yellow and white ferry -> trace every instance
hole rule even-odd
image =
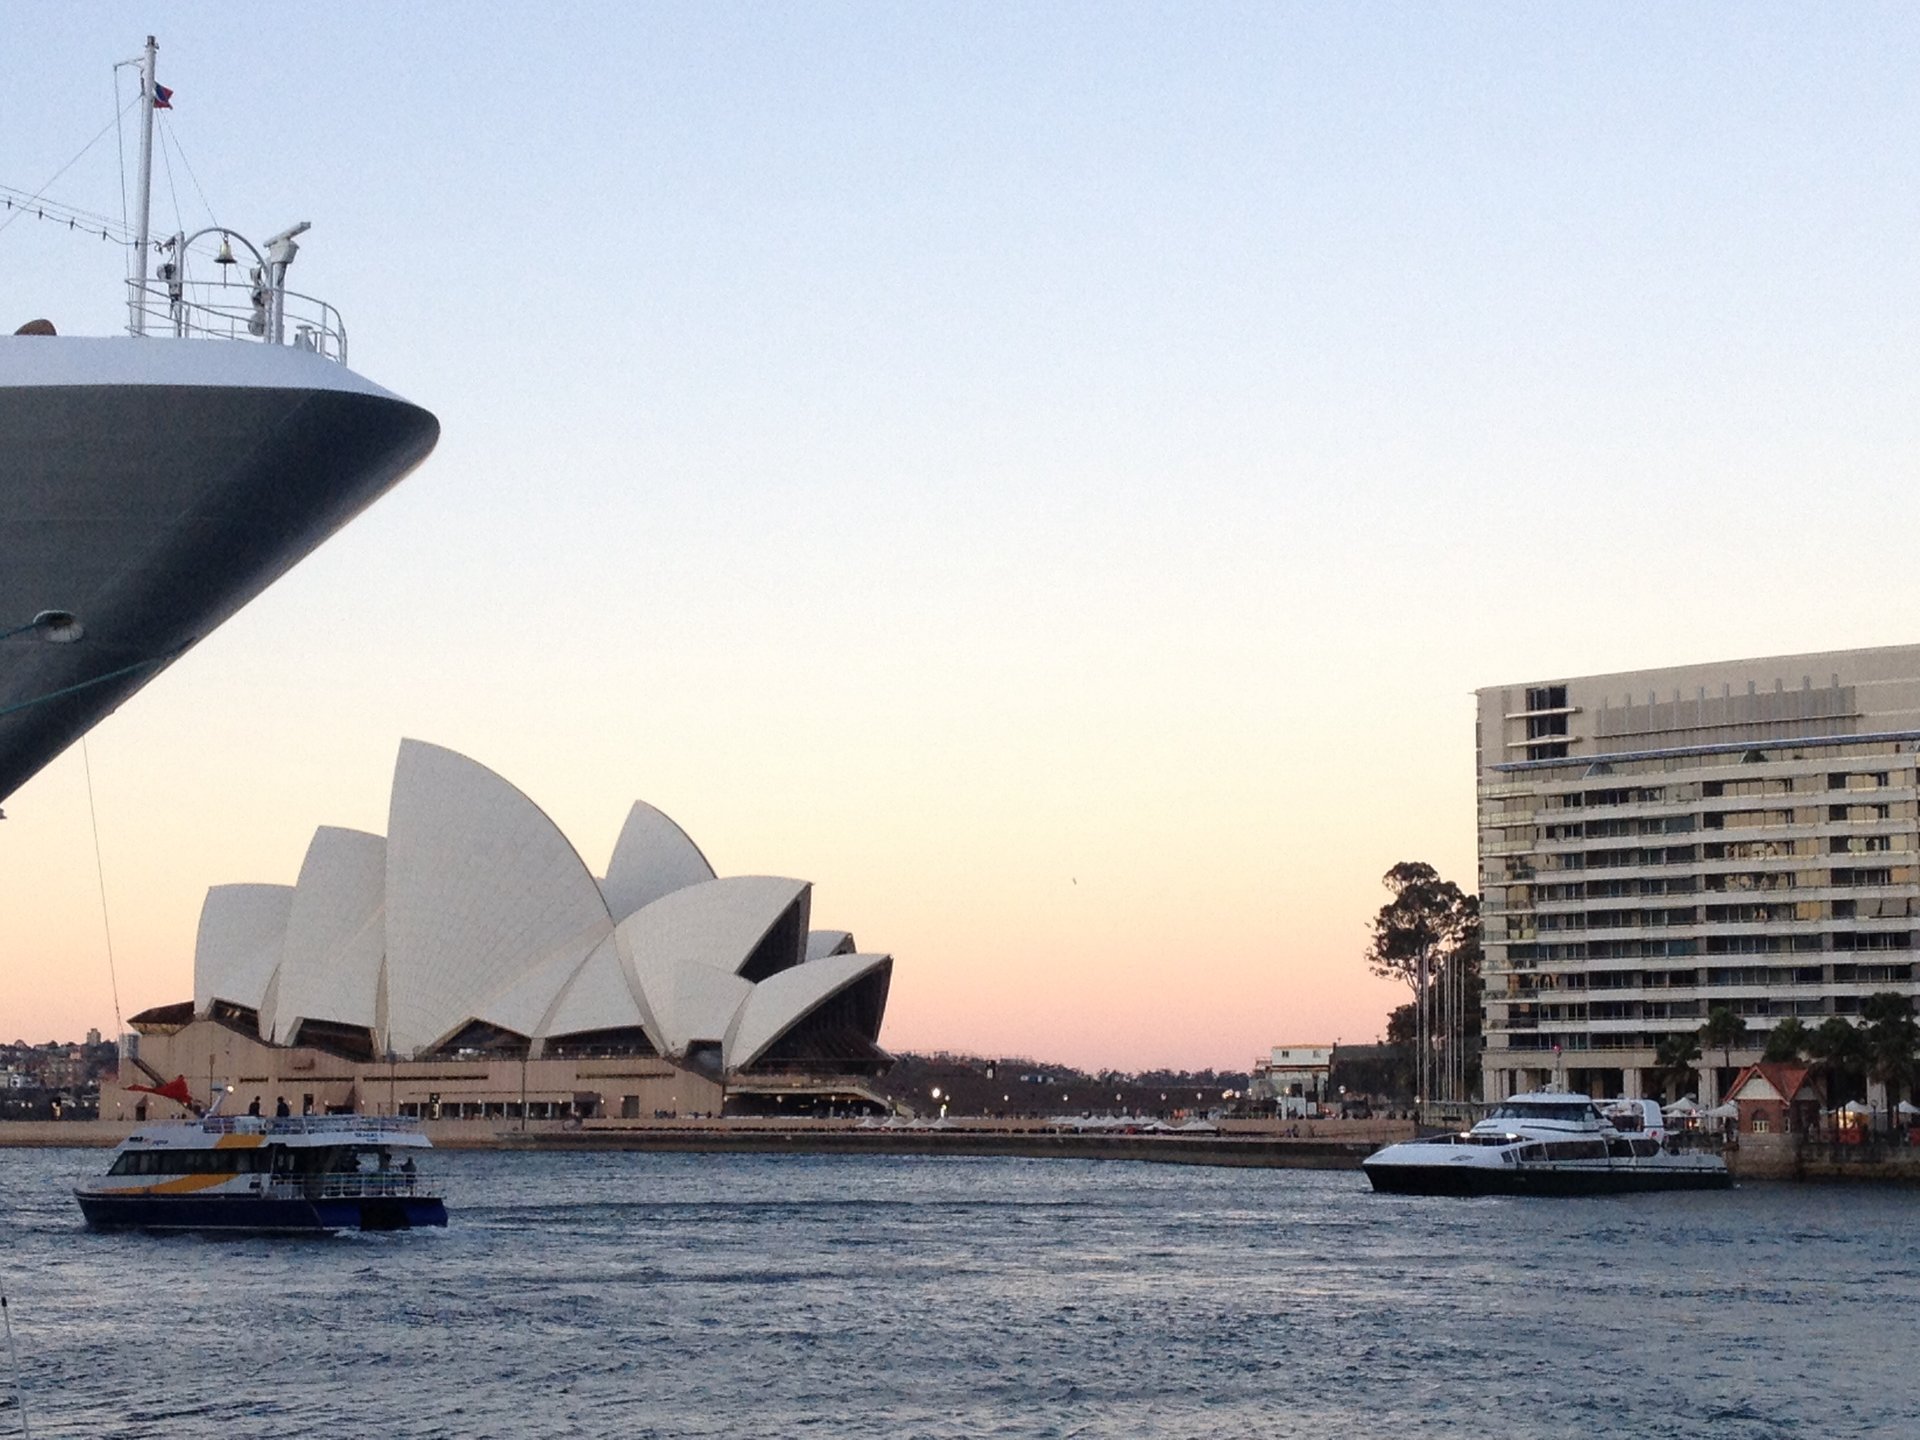
[[[419,1175],[415,1154],[432,1147],[413,1119],[347,1115],[265,1117],[212,1115],[143,1125],[117,1147],[108,1172],[74,1191],[87,1223],[96,1228],[278,1232],[324,1232],[342,1229],[388,1230],[447,1225],[445,1199]]]

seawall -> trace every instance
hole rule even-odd
[[[111,1148],[126,1138],[136,1126],[130,1121],[72,1120],[0,1120],[0,1148]]]
[[[1799,1135],[1762,1134],[1742,1136],[1739,1144],[1725,1152],[1729,1167],[1736,1181],[1797,1181],[1835,1183],[1899,1183],[1920,1185],[1920,1150],[1910,1146],[1846,1145],[1806,1141]]]
[[[1372,1141],[1234,1136],[1131,1135],[978,1130],[810,1130],[635,1127],[630,1129],[603,1128],[556,1132],[501,1132],[495,1141],[504,1148],[561,1151],[624,1151],[939,1156],[1004,1156],[1049,1159],[1069,1158],[1268,1168],[1353,1169],[1378,1145]]]
[[[730,1119],[701,1122],[587,1122],[585,1126],[535,1122],[524,1129],[498,1121],[428,1121],[422,1127],[437,1148],[453,1150],[631,1151],[635,1152],[958,1156],[1000,1156],[1095,1159],[1268,1168],[1354,1169],[1368,1153],[1413,1127],[1403,1124],[1355,1124],[1344,1134],[1286,1135],[1284,1126],[1254,1125],[1214,1134],[1132,1134],[1056,1130],[1032,1121],[938,1129],[863,1129],[850,1123]],[[130,1121],[0,1121],[0,1147],[111,1148],[136,1128]]]
[[[1257,1168],[1354,1169],[1374,1149],[1413,1130],[1407,1123],[1347,1126],[1367,1133],[1288,1135],[1270,1125],[1229,1123],[1220,1134],[1133,1134],[1056,1131],[1039,1122],[943,1129],[863,1129],[841,1122],[717,1120],[710,1122],[594,1122],[572,1127],[537,1122],[524,1131],[496,1121],[429,1121],[423,1127],[437,1148],[453,1150],[616,1151],[691,1153],[952,1156],[1008,1156],[1045,1159],[1068,1158]],[[1920,1148],[1799,1144],[1790,1136],[1748,1136],[1726,1154],[1736,1182],[1889,1183],[1920,1185]],[[0,1121],[0,1148],[111,1148],[135,1128],[128,1120],[42,1121]]]

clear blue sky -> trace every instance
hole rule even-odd
[[[97,731],[91,743],[126,1009],[186,995],[194,916],[208,883],[291,879],[315,824],[384,825],[384,786],[401,733],[460,747],[528,789],[601,866],[629,799],[644,796],[678,818],[725,871],[794,873],[817,882],[815,918],[898,955],[888,1043],[1038,1053],[1102,1064],[1241,1064],[1268,1042],[1371,1038],[1394,993],[1363,978],[1358,956],[1385,868],[1418,857],[1472,883],[1471,688],[1488,683],[1915,638],[1908,517],[1917,419],[1920,13],[1894,6],[291,6],[35,6],[10,16],[0,101],[5,183],[37,186],[111,115],[110,65],[158,31],[173,132],[220,220],[257,236],[312,218],[294,280],[345,312],[356,369],[437,411],[446,433],[430,465]],[[15,1029],[62,1034],[109,1020],[81,770],[70,756],[15,798],[0,836],[0,908],[25,916],[24,972],[84,980],[26,989]],[[102,334],[118,323],[114,257],[20,223],[0,235],[13,309]],[[104,141],[54,193],[91,209],[117,209],[118,169]],[[159,209],[206,223],[192,179],[177,170]]]

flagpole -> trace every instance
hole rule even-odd
[[[136,336],[145,335],[144,295],[148,272],[148,258],[157,41],[154,36],[148,35],[142,57],[140,73],[142,132],[138,185],[138,199],[133,290],[130,299],[130,332]]]

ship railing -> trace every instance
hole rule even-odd
[[[203,1117],[199,1127],[208,1134],[310,1135],[363,1134],[418,1135],[419,1122],[409,1117],[370,1115],[310,1115],[271,1117],[248,1115],[218,1115]]]
[[[262,284],[216,281],[150,279],[144,284],[128,281],[131,307],[146,319],[146,333],[288,345],[310,351],[344,365],[347,360],[347,338],[340,312],[325,302],[310,296]]]
[[[265,1187],[268,1198],[317,1200],[338,1199],[372,1199],[431,1195],[431,1189],[421,1184],[420,1177],[400,1171],[273,1177]]]

